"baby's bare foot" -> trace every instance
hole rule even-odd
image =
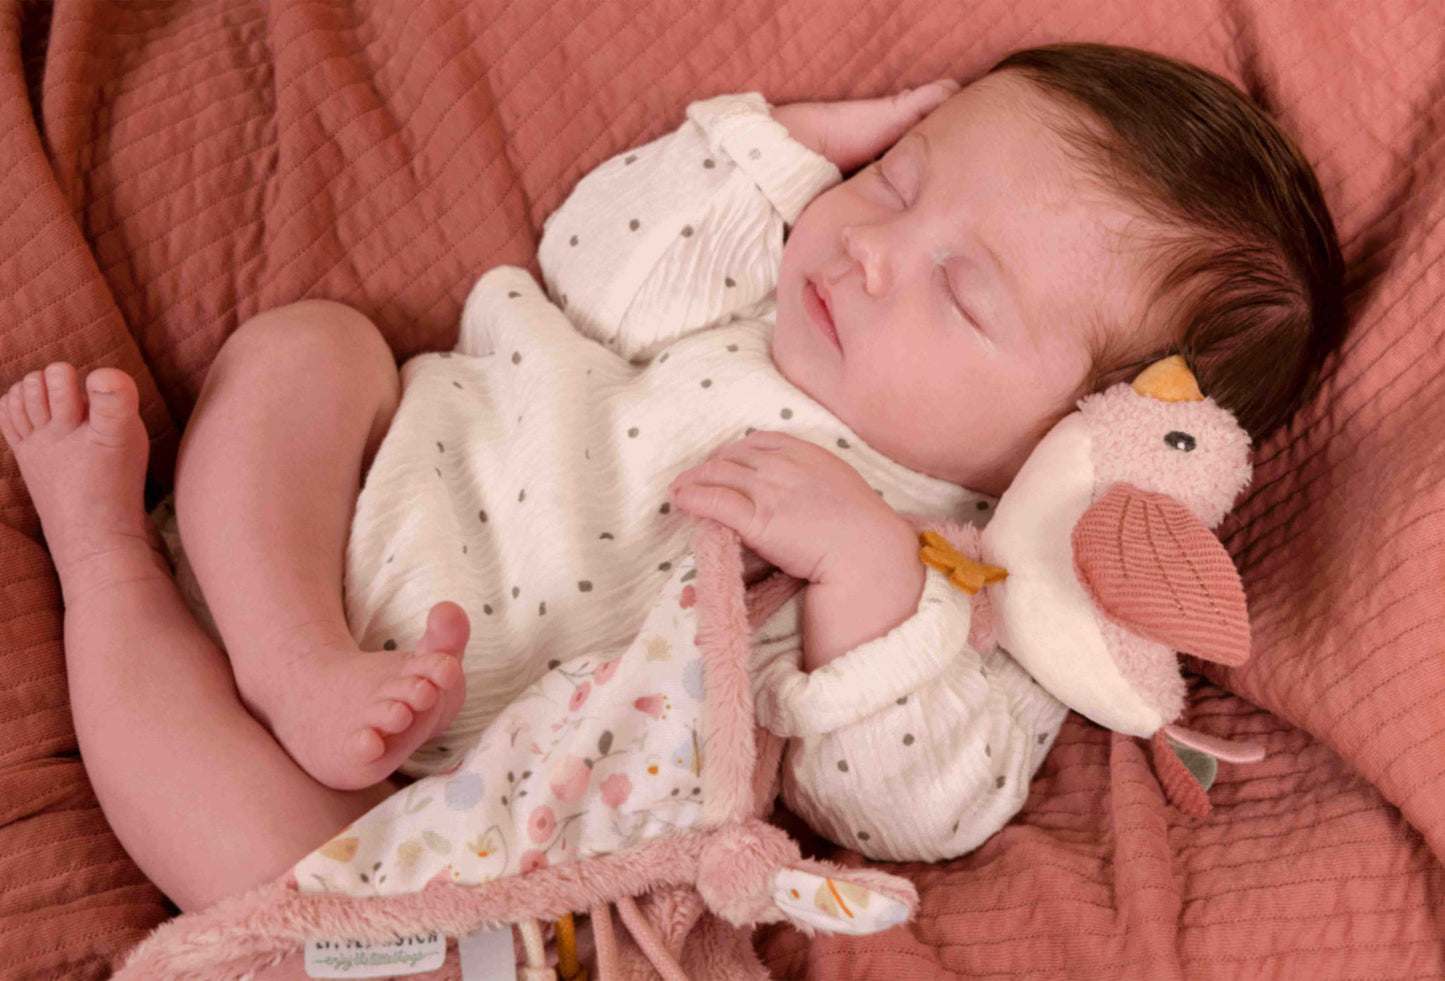
[[[269,728],[296,762],[314,778],[335,789],[357,789],[370,786],[395,771],[418,746],[451,723],[463,705],[466,681],[459,661],[469,636],[469,620],[460,605],[443,601],[431,608],[425,633],[414,652],[366,651],[344,646],[300,646],[296,654],[270,670],[268,683],[242,686],[244,702]]]
[[[144,479],[150,444],[139,415],[136,382],[117,368],[92,370],[82,388],[75,367],[57,362],[15,383],[0,399],[0,433],[13,452],[36,509],[69,607],[96,590],[143,575],[169,575],[169,566],[159,551],[159,539],[144,510]],[[427,631],[415,653],[317,648],[288,661],[274,676],[265,714],[244,699],[303,768],[319,780],[340,790],[371,786],[393,771],[418,745],[451,722],[461,707],[466,687],[459,660],[470,630],[466,615],[455,603],[439,603],[431,610]]]
[[[17,381],[0,400],[0,432],[12,450],[35,507],[68,604],[108,579],[133,573],[136,554],[152,550],[160,543],[144,509],[144,479],[149,448],[147,434],[138,414],[138,391],[132,378],[114,367],[90,371],[83,390],[74,366],[58,361]],[[157,552],[155,558],[162,569],[165,563]],[[116,559],[125,558],[123,570]]]

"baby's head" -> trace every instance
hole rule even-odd
[[[780,371],[877,449],[906,466],[981,492],[1001,495],[1041,437],[1085,395],[1126,379],[1160,356],[1182,353],[1206,394],[1233,412],[1258,445],[1304,401],[1343,334],[1343,266],[1332,222],[1311,167],[1276,126],[1233,85],[1207,71],[1147,52],[1089,44],[1063,44],[1014,52],[914,126],[881,159],[811,201],[787,235],[779,275],[773,357]],[[819,320],[819,294],[829,309],[838,344]]]

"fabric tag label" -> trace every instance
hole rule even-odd
[[[458,949],[460,957],[461,981],[515,981],[517,974],[516,956],[511,925],[503,925],[458,938]]]
[[[392,941],[367,944],[352,940],[311,940],[306,945],[304,963],[306,974],[312,978],[372,978],[410,975],[435,970],[443,966],[446,955],[446,937],[436,931]]]

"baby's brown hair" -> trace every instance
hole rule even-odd
[[[1082,164],[1102,183],[1136,202],[1163,231],[1150,242],[1163,269],[1149,308],[1163,302],[1171,344],[1159,351],[1129,350],[1120,330],[1099,329],[1092,373],[1079,396],[1128,380],[1149,363],[1168,354],[1182,354],[1205,393],[1237,416],[1257,447],[1315,392],[1327,357],[1341,346],[1346,329],[1343,263],[1333,223],[1314,172],[1302,153],[1258,105],[1226,79],[1199,67],[1139,49],[1088,43],[1059,43],[1012,52],[988,71],[1014,71],[1102,123],[1102,129],[1058,113],[1046,121],[1080,156]]]

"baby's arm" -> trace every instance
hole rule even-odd
[[[723,322],[765,300],[775,287],[785,228],[818,193],[842,179],[836,166],[795,140],[770,116],[768,103],[756,92],[721,96],[689,104],[682,126],[657,140],[615,156],[583,176],[564,203],[546,220],[537,255],[547,292],[579,330],[628,360],[644,360],[680,336]]]
[[[917,612],[885,635],[853,649],[813,673],[798,670],[797,626],[803,615],[790,603],[758,631],[752,684],[760,724],[789,741],[780,782],[783,801],[821,835],[872,858],[897,861],[928,861],[952,858],[976,848],[1023,807],[1030,783],[1068,712],[1001,651],[985,659],[967,642],[971,618],[970,599],[937,570],[928,569]]]
[[[882,98],[770,106],[758,92],[724,95],[690,103],[680,128],[643,146],[616,155],[582,177],[564,203],[546,219],[537,255],[548,294],[581,331],[629,359],[643,359],[680,336],[726,321],[766,300],[775,287],[785,225],[791,225],[814,197],[842,179],[841,174],[873,159],[959,87],[955,82],[940,82]]]

